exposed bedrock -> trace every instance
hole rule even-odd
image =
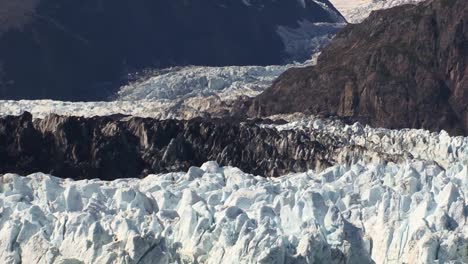
[[[0,119],[0,173],[12,172],[25,175],[35,172],[43,172],[62,177],[68,177],[76,179],[99,178],[107,180],[132,177],[142,177],[152,173],[187,170],[190,166],[198,166],[209,160],[214,160],[223,165],[235,166],[249,173],[264,176],[277,176],[293,172],[302,172],[311,169],[319,170],[337,163],[345,164],[360,161],[398,161],[402,155],[387,155],[375,150],[368,150],[364,147],[348,144],[337,136],[332,136],[314,129],[281,131],[271,128],[260,127],[253,123],[244,123],[216,120],[195,119],[190,121],[162,120],[113,116],[88,118],[51,115],[43,119],[33,119],[29,112],[19,116],[8,116]]]
[[[445,130],[454,135],[468,134],[468,113],[467,109],[468,93],[468,6],[466,0],[429,0],[416,5],[407,5],[375,12],[362,23],[345,27],[323,51],[316,66],[290,69],[280,76],[271,87],[247,104],[251,115],[256,116],[268,116],[274,114],[300,112],[309,112],[315,114],[335,115],[366,123],[375,127],[398,128],[422,128],[434,131]]]

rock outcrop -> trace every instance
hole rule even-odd
[[[291,59],[298,59],[295,52],[309,56],[317,44],[324,44],[341,26],[334,27],[335,23],[344,23],[344,19],[328,0],[278,1],[231,1],[221,0],[207,1],[163,0],[155,1],[143,0],[65,1],[43,0],[0,1],[0,99],[19,99],[101,100],[109,95],[125,82],[128,74],[144,69],[186,65],[207,65],[214,66],[237,65],[262,65],[279,64]]]
[[[253,100],[245,104],[251,116],[265,116],[282,113],[305,112],[343,117],[355,121],[360,121],[376,127],[397,128],[422,128],[434,131],[444,129],[453,134],[468,134],[468,76],[468,6],[465,0],[431,0],[416,5],[406,5],[375,12],[361,24],[347,26],[340,32],[329,46],[325,48],[319,57],[317,66],[293,69],[287,71],[274,82],[273,86]]]
[[[332,136],[315,129],[301,130],[286,130],[280,131],[274,128],[262,127],[252,123],[240,123],[233,121],[195,119],[188,121],[129,118],[117,116],[86,118],[51,115],[43,119],[32,120],[32,116],[27,112],[20,116],[10,116],[0,119],[0,173],[17,173],[25,175],[30,173],[39,172],[49,173],[56,176],[78,179],[89,179],[98,178],[106,180],[134,177],[142,177],[152,173],[187,170],[191,166],[199,166],[208,160],[214,160],[223,165],[236,166],[249,173],[265,176],[274,176],[313,169],[320,170],[336,163],[347,164],[369,160],[398,161],[402,155],[380,153],[379,150],[367,150],[365,146],[350,145],[338,136]]]

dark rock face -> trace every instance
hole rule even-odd
[[[282,63],[287,57],[283,40],[277,32],[279,26],[294,28],[299,26],[298,21],[321,22],[341,22],[345,21],[327,0],[319,0],[328,10],[315,1],[305,0],[303,7],[301,1],[279,0],[246,1],[206,0],[105,0],[101,1],[47,0],[23,0],[19,1],[1,1],[0,9],[0,99],[30,99],[47,98],[67,100],[93,100],[102,99],[123,82],[127,73],[147,68],[158,68],[179,65],[261,65]]]
[[[166,120],[162,121],[152,119],[111,117],[82,118],[76,117],[62,117],[53,115],[41,120],[33,120],[29,112],[19,116],[11,116],[0,119],[0,173],[16,173],[25,175],[36,172],[49,173],[56,176],[78,179],[89,178],[99,178],[107,180],[132,177],[142,177],[152,173],[176,171],[185,171],[191,166],[198,166],[209,160],[215,160],[222,165],[231,165],[253,174],[265,176],[276,176],[292,172],[302,172],[311,169],[323,169],[337,162],[344,163],[351,163],[368,158],[379,158],[383,161],[399,161],[401,157],[384,155],[359,147],[347,145],[338,138],[334,138],[314,130],[306,131],[278,131],[274,129],[262,128],[254,124],[242,124],[227,121],[198,119],[187,121]]]
[[[344,117],[350,120],[363,122],[376,127],[399,128],[422,128],[436,131],[444,129],[451,133],[468,135],[468,5],[466,0],[432,0],[416,5],[407,5],[372,13],[370,17],[360,24],[347,26],[338,34],[329,46],[324,49],[318,60],[318,66],[289,70],[278,78],[274,85],[254,100],[247,103],[250,115],[268,115],[281,113],[306,112]]]

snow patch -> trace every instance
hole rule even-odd
[[[425,0],[330,0],[335,7],[344,15],[348,22],[353,23],[359,23],[369,16],[370,13],[375,10],[386,9],[397,6],[405,4],[416,4]]]

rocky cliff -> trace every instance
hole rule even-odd
[[[328,39],[338,28],[326,23],[343,23],[344,19],[327,0],[281,1],[232,1],[218,0],[208,1],[160,0],[156,1],[146,0],[62,1],[50,0],[0,1],[0,98],[27,99],[98,100],[108,95],[124,82],[127,74],[147,68],[159,68],[177,65],[261,65],[282,63],[290,59],[298,59],[294,53],[298,49],[302,51],[301,56],[309,56],[322,37]]]
[[[349,25],[340,32],[329,46],[323,50],[316,66],[288,70],[276,80],[272,87],[247,104],[251,115],[262,116],[281,113],[306,112],[334,115],[360,121],[374,126],[392,128],[422,128],[432,130],[444,129],[454,134],[468,134],[468,111],[466,103],[468,99],[468,6],[465,0],[430,0],[417,5],[407,5],[375,12],[361,24]]]
[[[322,169],[336,163],[347,164],[368,159],[380,159],[384,161],[398,161],[401,155],[388,155],[375,150],[367,150],[365,146],[350,145],[339,137],[323,133],[319,130],[279,130],[272,128],[262,127],[252,123],[238,123],[229,121],[196,119],[188,121],[161,120],[116,116],[91,118],[51,116],[33,120],[29,112],[19,116],[10,116],[0,119],[0,174],[9,172],[27,174],[39,171],[57,176],[77,179],[88,178],[99,178],[107,180],[120,178],[139,177],[154,173],[186,170],[191,166],[199,166],[208,160],[215,160],[221,164],[239,167],[247,172],[264,176],[276,176],[293,172],[302,172],[311,169]]]

